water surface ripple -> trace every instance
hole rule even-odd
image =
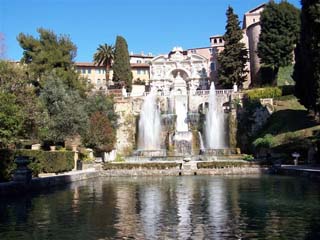
[[[93,239],[99,240],[106,239],[320,239],[320,184],[301,178],[267,176],[259,177],[243,177],[237,176],[229,177],[191,176],[189,177],[147,177],[125,178],[108,178],[76,183],[65,188],[52,190],[45,193],[12,199],[0,199],[0,240],[13,239],[71,239],[84,240]]]

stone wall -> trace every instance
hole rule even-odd
[[[268,169],[267,168],[253,167],[231,167],[229,168],[206,169],[187,170],[179,169],[167,169],[163,170],[149,169],[139,169],[125,170],[127,169],[119,170],[106,170],[100,173],[103,176],[110,176],[114,177],[123,176],[179,176],[202,175],[242,175],[261,174],[266,173]]]
[[[115,111],[118,116],[119,116],[118,121],[118,125],[116,133],[116,143],[115,147],[118,153],[125,155],[130,154],[135,147],[136,143],[135,139],[136,133],[136,115],[134,114],[133,103],[131,99],[129,98],[124,98],[116,100],[115,107]]]

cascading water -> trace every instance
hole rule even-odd
[[[225,147],[224,140],[224,120],[223,111],[222,107],[217,104],[217,100],[215,87],[213,81],[210,88],[209,99],[209,107],[208,111],[206,115],[206,124],[205,128],[206,144],[207,149],[220,149]]]
[[[198,134],[200,146],[200,150],[203,150],[201,151],[205,150],[204,144],[203,141],[202,135],[200,131],[198,131]]]
[[[141,110],[139,124],[139,137],[138,146],[139,150],[159,150],[161,145],[160,141],[161,129],[160,112],[157,105],[157,96],[153,88],[148,96],[145,99]]]

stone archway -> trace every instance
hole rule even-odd
[[[183,69],[179,68],[172,70],[169,75],[171,79],[175,79],[177,76],[179,72],[180,74],[180,76],[186,81],[189,77],[189,75],[187,71]]]

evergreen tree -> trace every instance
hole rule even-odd
[[[125,85],[130,91],[132,84],[132,75],[130,63],[130,59],[126,40],[121,36],[117,36],[116,40],[114,57],[113,70],[113,81],[121,85]]]
[[[106,69],[106,81],[110,80],[109,79],[109,74],[113,58],[114,58],[114,47],[110,45],[105,44],[103,45],[99,45],[96,52],[93,57],[94,63],[98,65],[99,66],[103,65]]]
[[[298,40],[300,23],[299,16],[299,10],[289,3],[285,1],[282,1],[278,4],[273,1],[270,1],[261,14],[261,31],[258,46],[258,55],[262,64],[273,69],[273,75],[271,79],[274,85],[280,68],[292,64],[293,60],[293,52]]]
[[[72,137],[83,134],[85,130],[88,125],[88,115],[85,109],[85,103],[84,99],[82,99],[77,91],[71,89],[63,83],[63,81],[53,74],[50,78],[46,79],[45,83],[41,92],[40,98],[45,106],[47,111],[48,117],[49,118],[48,123],[42,131],[42,139],[48,141],[55,143],[62,142],[68,137]]]
[[[219,68],[218,71],[218,76],[219,82],[223,87],[228,88],[232,88],[233,84],[235,83],[241,88],[246,78],[247,71],[246,69],[246,63],[248,59],[247,50],[244,43],[241,42],[242,36],[242,31],[240,27],[240,23],[237,15],[233,13],[233,8],[229,6],[226,13],[227,17],[226,31],[223,37],[225,43],[224,50],[219,54],[218,59]]]
[[[23,55],[21,62],[28,65],[28,74],[30,78],[41,84],[43,84],[46,75],[50,75],[53,71],[62,80],[63,80],[68,87],[80,90],[85,92],[85,83],[79,79],[79,75],[74,70],[74,60],[77,48],[71,41],[69,37],[64,35],[58,36],[52,31],[41,28],[37,30],[40,36],[38,40],[32,36],[20,33],[17,39],[20,45],[23,49]]]
[[[14,95],[13,94],[0,92],[0,148],[2,148],[6,147],[17,139],[18,135],[21,130],[21,128],[23,120],[23,115],[21,111],[21,109],[16,103],[16,99]]]
[[[300,41],[297,47],[295,56],[296,62],[293,77],[296,82],[295,92],[301,103],[309,110],[314,110],[316,114],[320,112],[320,43],[320,0],[302,0],[301,22]]]

